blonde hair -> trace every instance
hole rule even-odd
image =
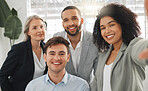
[[[44,20],[40,17],[36,15],[32,15],[34,16],[29,16],[26,21],[25,23],[24,30],[25,37],[24,41],[26,41],[30,39],[30,36],[26,33],[28,33],[29,29],[30,22],[34,19],[39,19],[43,21],[44,23]]]

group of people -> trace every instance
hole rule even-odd
[[[145,68],[148,64],[148,61],[146,56],[148,48],[148,40],[138,37],[140,34],[140,27],[136,19],[137,15],[123,5],[115,3],[110,3],[101,9],[97,16],[92,34],[86,30],[82,29],[81,27],[84,21],[78,8],[74,6],[68,6],[64,8],[61,14],[63,28],[66,30],[55,34],[54,34],[53,38],[49,39],[45,44],[44,42],[46,25],[43,19],[36,15],[30,16],[26,21],[24,31],[25,37],[25,41],[14,45],[8,53],[8,55],[0,70],[0,85],[3,91],[143,91],[143,85],[142,83],[145,78]]]

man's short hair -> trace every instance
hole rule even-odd
[[[68,6],[66,7],[65,7],[61,13],[61,19],[62,17],[62,13],[67,10],[72,9],[76,9],[81,17],[81,13],[79,9],[75,6]]]
[[[68,54],[69,52],[69,44],[70,44],[67,40],[62,37],[58,36],[59,37],[54,37],[48,40],[45,45],[44,48],[44,52],[46,53],[48,47],[50,47],[54,45],[60,44],[64,44],[66,46]]]

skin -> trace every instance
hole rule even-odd
[[[65,29],[65,31],[68,31],[70,34],[67,33],[68,37],[70,39],[70,41],[74,49],[76,48],[77,43],[80,41],[80,38],[81,38],[81,30],[80,27],[83,24],[83,18],[81,18],[80,14],[78,12],[76,9],[69,9],[69,10],[67,10],[62,13],[62,19],[63,21],[62,22],[63,27]],[[77,35],[71,36],[70,34],[76,34]],[[78,31],[78,33],[76,34],[76,31]]]
[[[52,81],[53,82],[56,84],[59,84],[57,83],[61,82],[62,79],[65,73],[65,67],[68,61],[69,61],[70,55],[67,50],[66,46],[63,44],[58,44],[56,45],[52,45],[52,46],[47,48],[47,52],[45,53],[44,54],[44,59],[47,64],[48,68],[48,74],[50,78]]]
[[[139,55],[139,58],[142,59],[148,59],[148,49],[143,50]],[[145,4],[144,2],[145,5],[146,13],[148,16],[148,0],[145,0]]]
[[[45,37],[45,29],[44,22],[42,20],[38,19],[34,19],[30,22],[29,26],[29,30],[27,34],[30,36],[31,40],[32,49],[35,53],[39,61],[40,61],[42,49],[40,45],[40,41],[44,39]]]
[[[36,42],[40,41],[39,42],[45,38],[45,29],[43,21],[39,19],[34,19],[30,22],[29,29],[29,30],[27,34],[31,37],[31,41],[35,41],[33,42],[38,41]]]
[[[112,51],[106,63],[108,65],[112,63],[115,59],[118,53],[123,41],[122,36],[122,30],[120,24],[116,22],[113,18],[109,16],[104,16],[106,17],[101,18],[100,23],[101,34],[104,40],[110,44],[113,44],[114,49]]]

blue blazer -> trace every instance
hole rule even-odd
[[[10,51],[9,50],[8,55],[1,68],[0,73],[0,84],[2,91],[25,91],[25,88],[29,82],[33,79],[34,71],[34,62],[32,50],[31,42],[29,39],[28,41],[22,42],[13,46],[12,47]],[[42,49],[44,45],[44,44],[42,41],[41,44],[40,42]],[[47,68],[46,66],[45,72],[44,75],[47,71]]]

